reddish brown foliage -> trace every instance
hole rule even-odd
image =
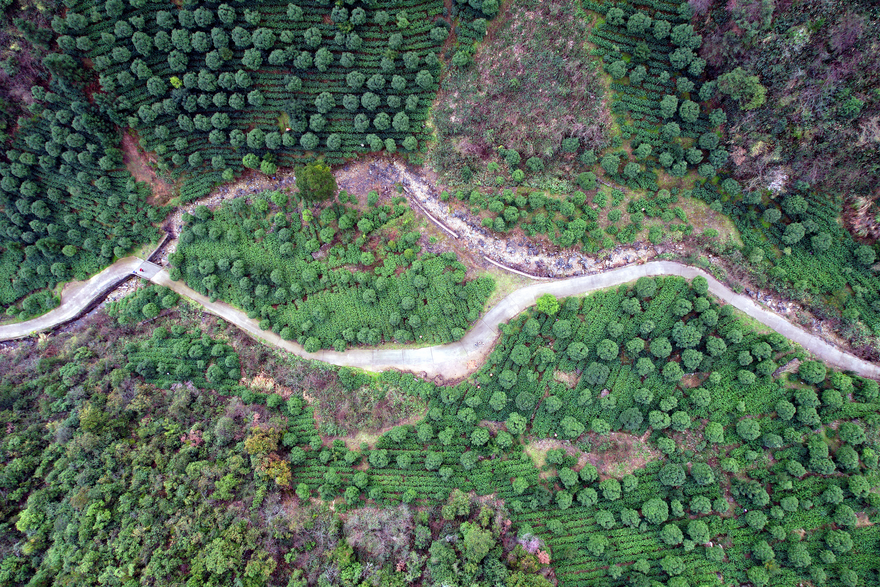
[[[701,16],[707,13],[711,7],[715,2],[715,0],[689,0],[689,4],[697,16]]]

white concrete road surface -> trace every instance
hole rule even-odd
[[[9,340],[26,337],[38,332],[48,330],[77,318],[92,302],[100,296],[106,294],[127,277],[135,273],[143,260],[135,257],[127,257],[121,259],[86,281],[69,283],[62,291],[60,306],[34,319],[18,323],[0,326],[0,340]]]
[[[238,326],[257,338],[302,357],[342,366],[357,367],[376,372],[392,368],[434,376],[441,375],[446,379],[454,379],[474,373],[482,364],[500,333],[499,325],[507,322],[535,303],[539,296],[549,293],[561,298],[582,294],[631,282],[643,276],[677,275],[689,279],[700,275],[708,279],[710,292],[724,302],[730,304],[801,346],[830,365],[868,377],[880,379],[880,367],[845,352],[792,324],[780,316],[760,306],[748,297],[734,292],[700,269],[669,261],[659,261],[619,268],[604,273],[535,284],[518,289],[499,302],[480,318],[460,341],[431,347],[395,349],[352,349],[342,352],[324,350],[309,354],[297,343],[285,340],[273,332],[260,330],[257,320],[249,319],[245,313],[222,302],[213,302],[182,283],[172,281],[165,270],[158,271],[151,281],[168,287],[200,304],[208,311]]]
[[[356,367],[375,372],[391,369],[422,373],[430,377],[440,376],[448,380],[468,376],[480,367],[500,334],[499,325],[507,322],[535,303],[539,296],[549,293],[561,298],[582,294],[631,282],[643,276],[675,275],[690,279],[699,275],[708,279],[710,292],[723,302],[730,304],[799,345],[828,364],[868,377],[880,379],[880,367],[845,352],[792,324],[780,316],[756,304],[752,299],[734,292],[700,269],[669,261],[658,261],[618,268],[604,273],[553,281],[542,281],[516,290],[499,302],[477,321],[461,340],[453,343],[420,348],[386,349],[352,349],[342,352],[324,350],[309,354],[297,343],[284,340],[274,332],[261,330],[257,320],[248,318],[246,313],[223,302],[214,302],[180,282],[172,281],[167,271],[152,263],[130,257],[121,260],[86,282],[75,284],[63,293],[60,306],[45,315],[30,321],[0,327],[0,340],[19,338],[48,329],[74,319],[113,283],[132,273],[169,288],[201,305],[206,310],[241,328],[255,338],[299,356],[336,365]]]

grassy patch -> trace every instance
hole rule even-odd
[[[371,379],[370,383],[353,390],[343,389],[336,385],[328,385],[321,389],[310,390],[308,401],[315,409],[315,417],[322,435],[345,437],[358,445],[362,442],[372,445],[380,435],[391,427],[403,423],[410,423],[423,419],[427,409],[427,401],[405,393],[399,387]]]
[[[495,288],[486,303],[485,308],[487,310],[491,308],[505,297],[520,288],[534,283],[534,281],[526,277],[492,266],[490,266],[482,272],[495,282]]]
[[[774,332],[772,329],[738,309],[731,307],[732,315],[737,319],[744,329],[755,332],[757,334],[768,334]]]
[[[536,468],[541,469],[546,465],[547,453],[552,447],[550,446],[546,446],[542,443],[540,448],[537,443],[526,443],[524,449],[525,453],[530,457]]]
[[[727,216],[720,212],[713,211],[705,202],[692,198],[681,198],[680,205],[687,216],[689,222],[694,228],[695,234],[701,234],[708,229],[715,229],[718,233],[718,241],[732,240],[737,246],[742,246],[742,240],[734,222]]]

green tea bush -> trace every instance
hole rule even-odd
[[[479,315],[494,285],[488,278],[464,281],[465,268],[451,254],[419,256],[419,233],[405,231],[411,223],[407,207],[399,201],[364,212],[337,202],[317,208],[301,208],[274,193],[263,193],[249,204],[242,199],[227,203],[213,213],[203,208],[187,219],[179,251],[170,258],[176,275],[182,276],[191,287],[208,295],[223,299],[263,319],[264,325],[287,339],[300,341],[310,353],[322,348],[342,349],[357,344],[376,345],[394,340],[401,342],[441,343],[456,340]]]

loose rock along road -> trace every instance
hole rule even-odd
[[[180,282],[173,281],[166,270],[152,263],[130,257],[119,261],[87,282],[78,285],[72,295],[62,295],[62,303],[58,308],[34,320],[0,327],[0,340],[19,338],[59,325],[76,317],[95,299],[106,292],[108,286],[132,274],[139,275],[157,284],[165,286],[201,305],[205,310],[230,322],[256,338],[301,357],[341,366],[357,367],[376,372],[393,368],[448,380],[464,377],[474,372],[483,364],[500,332],[499,325],[507,322],[536,302],[537,298],[547,292],[561,298],[578,295],[631,282],[643,276],[674,275],[690,279],[700,275],[708,279],[710,292],[722,301],[731,305],[798,344],[828,364],[867,377],[880,379],[880,367],[844,352],[812,334],[806,332],[774,313],[761,307],[750,298],[734,292],[702,270],[672,261],[658,261],[626,266],[602,273],[552,281],[544,281],[520,288],[501,300],[477,321],[463,338],[457,342],[429,347],[396,349],[352,349],[342,352],[324,350],[309,354],[297,343],[284,340],[274,332],[261,330],[256,320],[249,319],[245,313],[223,302],[214,302]]]

